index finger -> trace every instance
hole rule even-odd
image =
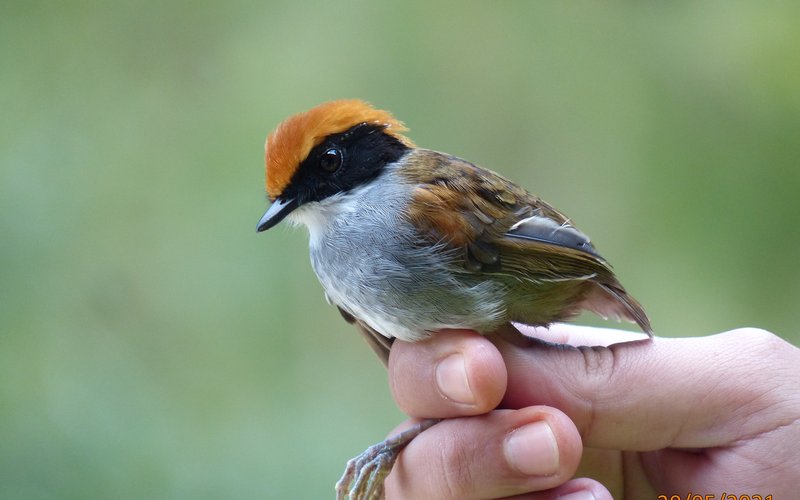
[[[559,408],[572,418],[581,432],[585,446],[642,451],[674,447],[698,448],[718,446],[769,430],[775,419],[764,418],[765,413],[786,404],[786,390],[799,391],[798,383],[790,368],[796,365],[799,351],[768,332],[746,329],[708,337],[676,339],[654,338],[652,342],[634,342],[601,347],[558,347],[538,345],[522,348],[503,343],[497,343],[507,364],[509,383],[503,405],[513,408],[538,404]]]

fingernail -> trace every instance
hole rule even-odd
[[[436,368],[436,381],[439,389],[442,394],[449,399],[462,404],[475,404],[475,398],[469,383],[466,371],[464,356],[460,353],[454,353],[440,361]]]
[[[558,500],[595,500],[596,498],[594,494],[591,491],[585,490],[569,493],[558,497]]]
[[[559,453],[554,433],[548,424],[544,420],[525,425],[512,431],[505,440],[504,450],[508,463],[515,469],[525,475],[542,476],[549,476],[557,473],[559,466]]]

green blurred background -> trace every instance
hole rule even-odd
[[[762,326],[798,344],[800,273],[796,259],[800,245],[800,4],[739,2],[618,4],[497,2],[331,2],[174,2],[4,2],[0,23],[0,498],[328,498],[345,460],[388,432],[402,417],[392,404],[383,368],[358,336],[326,302],[308,262],[305,231],[280,228],[257,236],[254,226],[267,205],[263,189],[263,139],[286,116],[335,97],[361,97],[398,114],[418,144],[456,154],[508,175],[569,214],[615,266],[623,282],[648,309],[658,335],[703,335],[743,326]]]

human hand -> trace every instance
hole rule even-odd
[[[422,342],[393,344],[389,367],[390,382],[396,402],[405,413],[416,417],[448,419],[421,434],[405,448],[385,484],[387,498],[497,498],[518,495],[531,499],[551,499],[574,493],[574,498],[613,498],[658,499],[658,495],[714,495],[772,495],[775,500],[792,497],[800,477],[800,350],[762,329],[741,329],[707,337],[679,339],[656,338],[651,342],[609,344],[634,338],[629,332],[563,325],[526,332],[546,340],[573,345],[605,345],[609,347],[574,348],[543,345],[523,349],[500,341],[496,345],[472,331],[451,331]]]

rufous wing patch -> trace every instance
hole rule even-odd
[[[567,218],[538,198],[499,175],[454,157],[426,150],[417,150],[407,161],[401,174],[416,185],[408,213],[409,219],[423,235],[463,251],[465,268],[472,271],[503,272],[516,273],[519,277],[540,281],[583,280],[613,276],[606,264],[594,251],[587,237],[570,225]]]
[[[413,193],[414,202],[410,204],[408,216],[411,222],[418,227],[422,234],[455,247],[471,247],[479,261],[490,264],[496,262],[496,252],[485,244],[499,238],[517,219],[518,208],[529,212],[526,192],[498,175],[457,158],[428,150],[416,150],[407,160],[401,174],[409,181],[417,185]]]

